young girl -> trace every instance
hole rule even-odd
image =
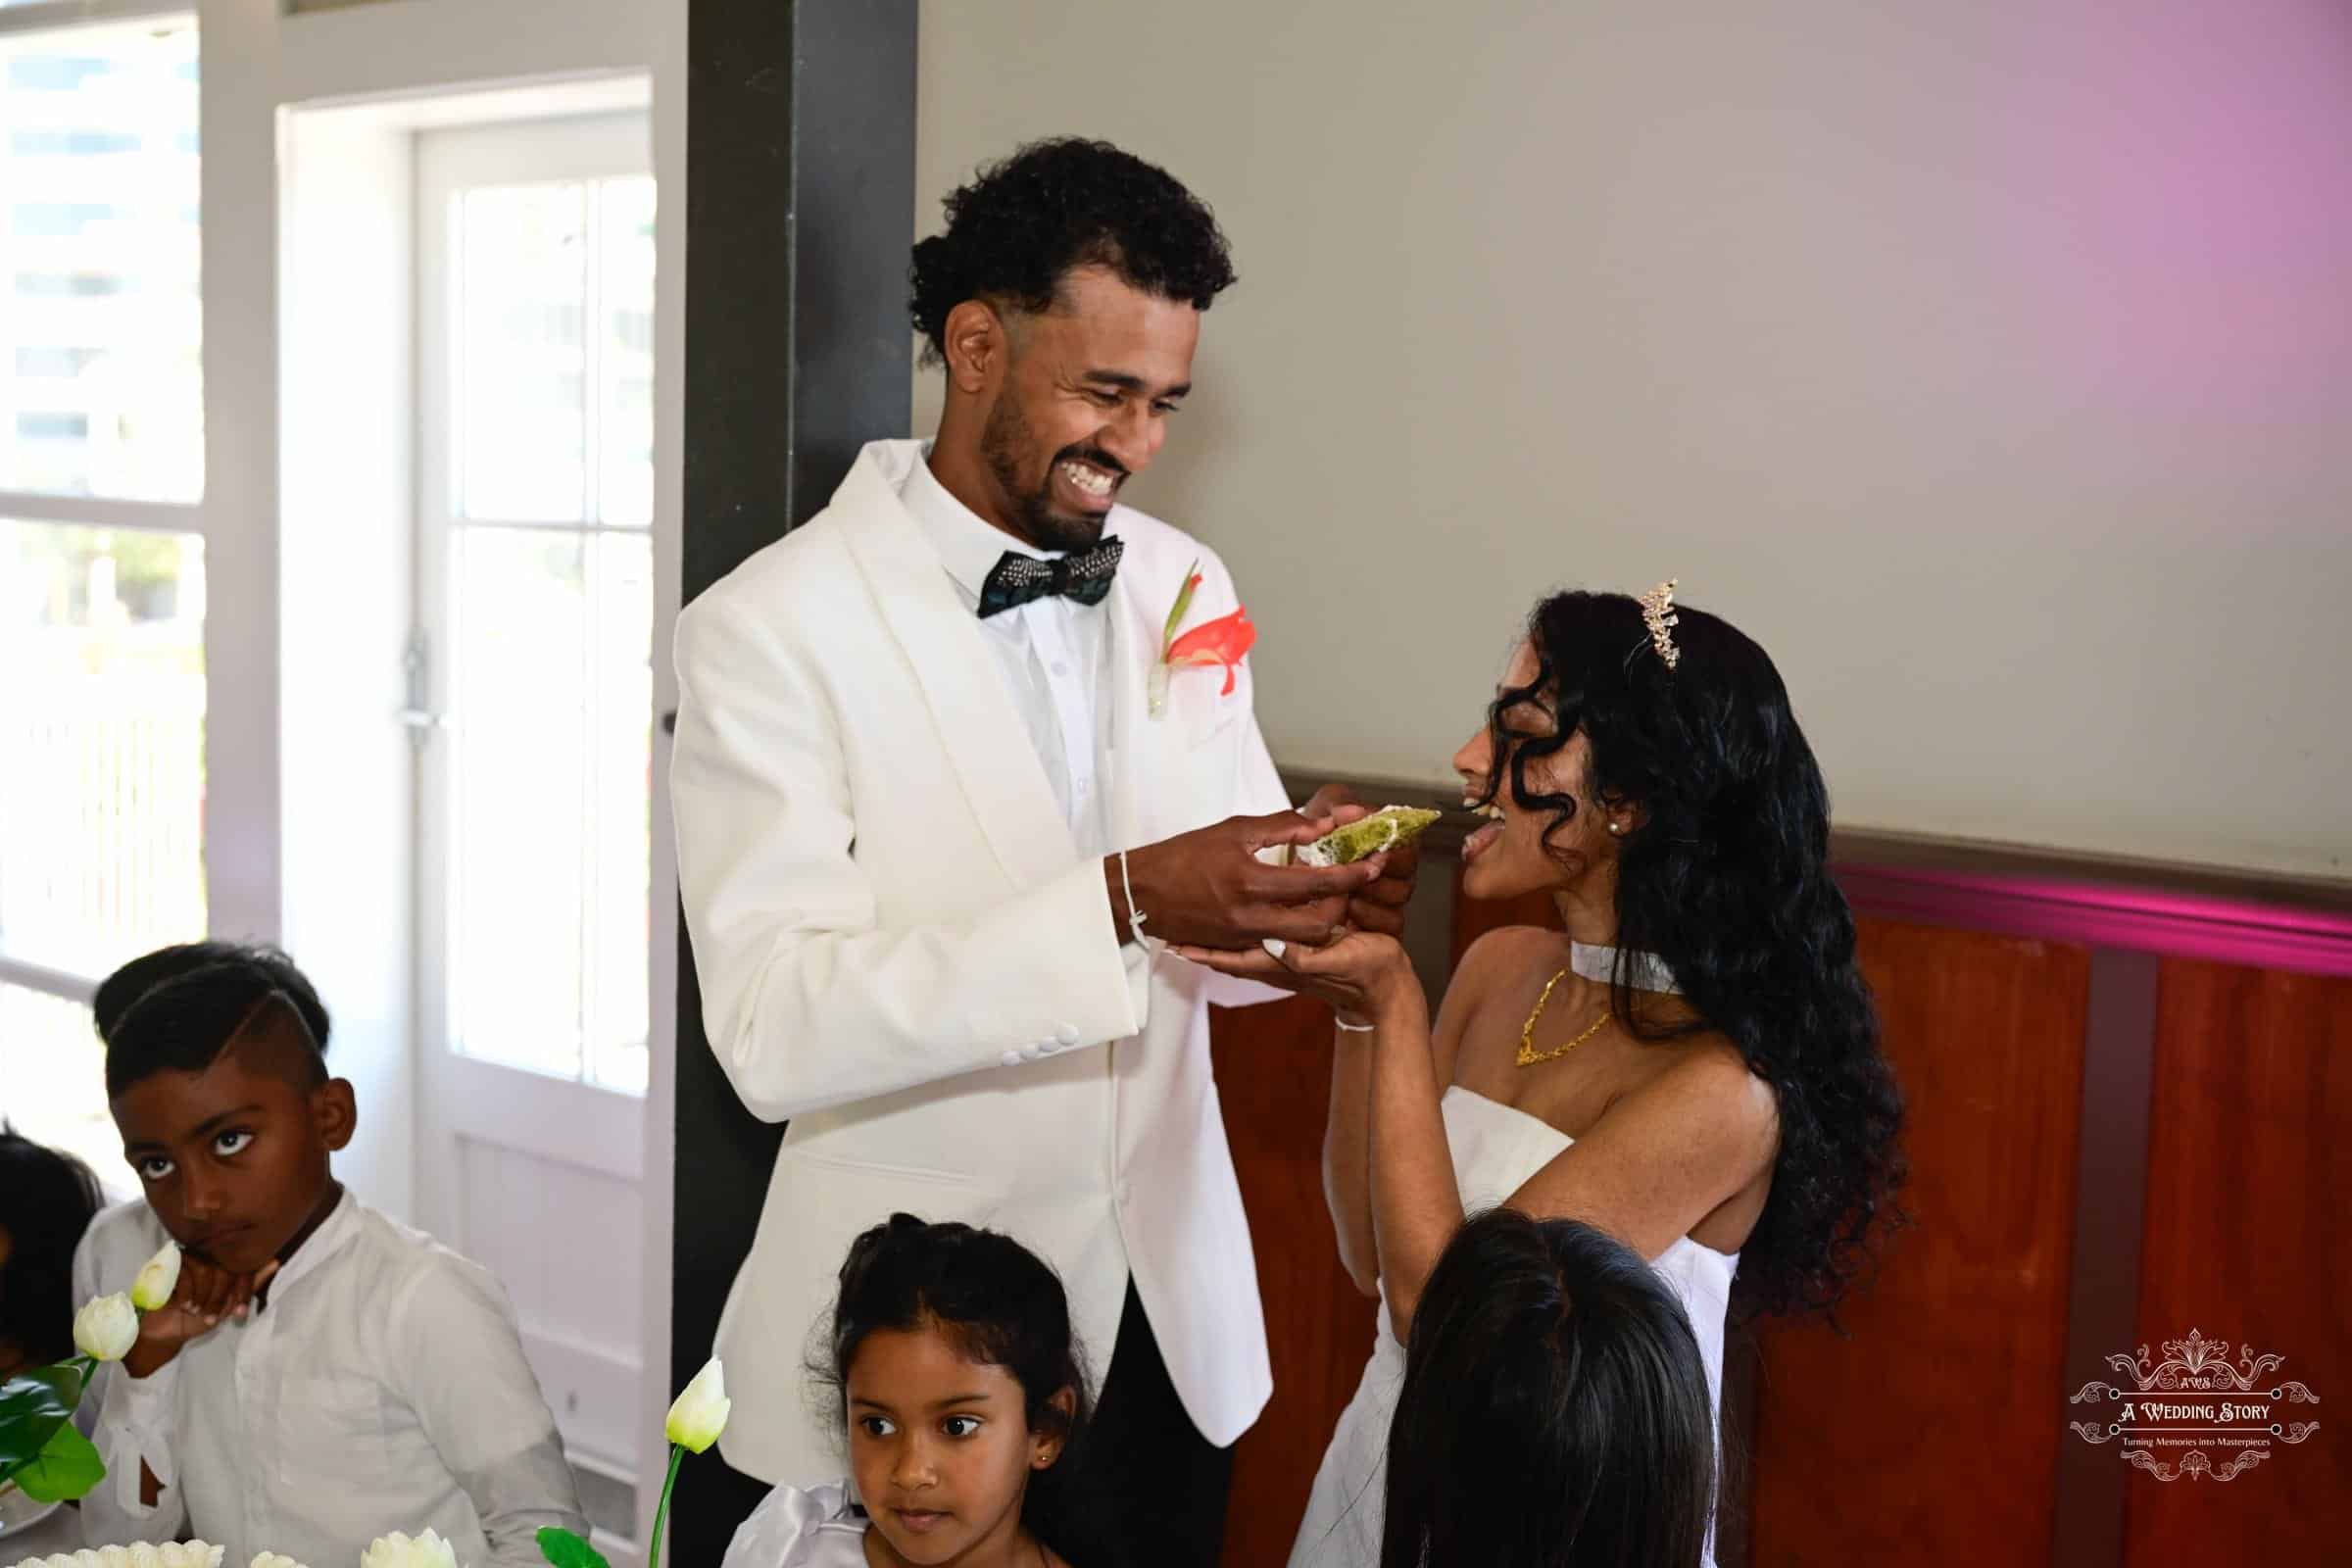
[[[1690,1322],[1670,1287],[1626,1247],[1588,1225],[1497,1208],[1466,1221],[1442,1255],[1422,1292],[1387,1447],[1386,1517],[1380,1568],[1477,1563],[1482,1568],[1567,1568],[1581,1564],[1641,1564],[1647,1568],[1697,1568],[1709,1525],[1714,1427],[1705,1366]]]
[[[777,1487],[737,1532],[722,1568],[904,1568],[913,1564],[980,1568],[1071,1568],[1060,1552],[1079,1528],[1072,1456],[1092,1413],[1062,1286],[1049,1267],[1009,1237],[960,1224],[930,1224],[903,1212],[858,1236],[842,1267],[827,1354],[809,1371],[830,1394],[847,1447],[856,1500],[846,1486]]]

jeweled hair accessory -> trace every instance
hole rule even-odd
[[[1651,640],[1658,656],[1670,669],[1679,662],[1679,651],[1673,640],[1671,628],[1680,622],[1674,608],[1673,595],[1680,579],[1669,578],[1654,588],[1638,596]]]

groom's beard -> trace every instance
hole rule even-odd
[[[1055,467],[1065,460],[1082,459],[1125,479],[1124,466],[1088,443],[1070,446],[1054,455],[1032,486],[1019,473],[1021,456],[1035,447],[1031,428],[1011,396],[1003,396],[992,411],[982,435],[982,456],[1007,504],[1010,521],[1019,536],[1039,550],[1063,553],[1084,552],[1099,543],[1105,524],[1106,514],[1073,514],[1054,509],[1051,493]]]

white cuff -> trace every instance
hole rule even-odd
[[[145,1517],[162,1505],[142,1502],[141,1464],[155,1476],[160,1487],[168,1489],[176,1482],[170,1442],[172,1427],[178,1365],[176,1357],[146,1379],[133,1378],[119,1363],[115,1365],[98,1422],[99,1446],[113,1476],[116,1504],[132,1516]]]

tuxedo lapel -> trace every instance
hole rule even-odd
[[[1132,849],[1152,838],[1144,832],[1145,803],[1139,798],[1146,771],[1140,753],[1144,738],[1149,662],[1157,655],[1156,640],[1145,651],[1135,588],[1141,563],[1131,558],[1106,597],[1107,669],[1104,695],[1111,709],[1110,722],[1100,727],[1103,736],[1102,776],[1109,781],[1110,847]]]
[[[996,857],[1014,886],[1031,887],[1071,866],[1078,847],[1054,801],[1053,790],[977,620],[957,597],[943,565],[868,447],[832,500],[850,515],[845,537],[885,622],[910,662],[945,755],[941,761],[969,801]],[[870,722],[903,723],[905,715],[883,712],[858,716]],[[908,758],[907,766],[932,766],[928,758]]]

